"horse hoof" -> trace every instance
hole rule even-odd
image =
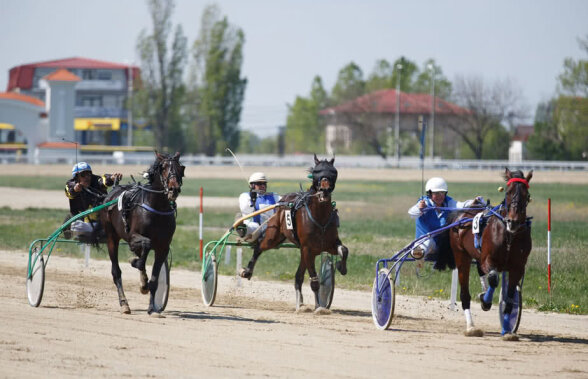
[[[346,265],[343,264],[343,262],[339,261],[336,263],[336,267],[337,269],[341,274],[342,275],[346,275],[347,271]]]
[[[473,328],[466,330],[466,332],[464,334],[465,336],[470,337],[483,337],[484,333],[481,329]]]
[[[319,307],[315,309],[314,312],[315,315],[330,315],[331,313],[332,312],[328,309],[323,307]]]
[[[511,333],[507,333],[503,335],[502,338],[503,341],[519,341],[519,339],[518,335]]]
[[[484,300],[484,293],[480,293],[478,296],[481,304],[481,309],[484,311],[488,311],[491,309],[492,305],[492,303],[486,303]]]
[[[152,318],[164,318],[166,317],[161,314],[162,313],[155,312],[153,312],[148,315]]]
[[[131,314],[131,312],[130,308],[126,303],[125,305],[121,305],[121,309],[120,310],[122,314]]]
[[[146,285],[145,287],[141,286],[140,289],[141,294],[143,294],[144,295],[149,293],[149,289]]]
[[[242,267],[239,273],[239,276],[243,278],[250,280],[252,276],[252,272],[247,269],[243,268]]]
[[[311,308],[305,305],[300,305],[295,311],[295,313],[299,314],[302,313],[309,313],[313,311]]]

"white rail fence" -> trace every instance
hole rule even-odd
[[[528,161],[514,162],[506,160],[474,160],[436,159],[425,158],[424,163],[424,169],[457,169],[492,170],[501,169],[507,166],[511,169],[565,171],[588,171],[588,161]],[[398,161],[394,158],[384,159],[379,156],[370,155],[360,156],[347,156],[341,155],[336,157],[337,167],[378,168],[390,168],[421,169],[421,160],[417,157],[402,157]],[[239,163],[244,166],[267,166],[280,167],[297,166],[306,167],[311,165],[313,161],[313,156],[309,154],[285,155],[286,156],[266,155],[238,154]],[[93,163],[113,165],[120,164],[148,165],[153,162],[153,153],[147,152],[116,152],[108,154],[78,153],[77,161],[88,161]],[[75,164],[76,155],[64,157],[62,153],[55,152],[54,154],[44,154],[35,158],[33,162],[29,162],[26,156],[19,156],[12,153],[0,153],[0,164],[24,163],[39,164]],[[231,156],[221,156],[209,157],[201,155],[182,155],[182,163],[191,166],[199,165],[208,166],[225,166],[234,165],[236,160]],[[321,154],[318,158],[330,158]]]

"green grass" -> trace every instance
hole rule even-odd
[[[528,214],[533,217],[532,237],[534,246],[527,265],[523,293],[525,306],[545,310],[578,314],[588,314],[588,281],[584,273],[588,264],[588,231],[586,227],[588,220],[588,202],[584,185],[532,184],[531,191],[533,202],[529,205]],[[337,288],[370,290],[375,273],[375,264],[378,259],[390,257],[414,238],[414,222],[405,213],[420,194],[421,182],[377,182],[371,183],[339,180],[334,197],[338,204],[341,222],[340,237],[350,251],[347,276],[336,275]],[[65,215],[46,209],[28,209],[21,212],[0,207],[0,248],[28,250],[28,246],[34,239],[48,236],[61,224]],[[200,180],[186,179],[181,195],[196,196],[201,185],[206,195],[234,197],[235,210],[204,207],[204,242],[219,238],[231,224],[237,207],[236,197],[243,191],[243,182],[239,180]],[[172,245],[174,266],[200,270],[198,255],[198,210],[181,208],[178,213],[176,233]],[[418,277],[413,263],[406,263],[402,269],[398,293],[447,299],[450,293],[451,273],[432,271],[427,265]],[[299,251],[292,249],[280,249],[263,253],[256,266],[255,275],[261,278],[293,282],[299,259]],[[501,184],[498,179],[496,183],[452,183],[450,195],[460,201],[480,194],[495,204],[504,196],[495,190]],[[63,189],[64,179],[50,177],[42,179],[13,176],[0,178],[0,186],[12,186],[28,188]],[[547,198],[552,198],[552,294],[547,293]],[[297,191],[299,181],[272,181],[270,190],[282,193]],[[232,275],[235,271],[235,252],[234,248],[230,263],[221,262],[219,269],[222,274]],[[57,254],[80,255],[78,248],[71,246],[58,246]],[[472,296],[476,294],[480,287],[476,275],[471,276]],[[105,247],[101,247],[94,257],[108,258]],[[244,266],[252,253],[245,247],[243,259]],[[121,261],[129,255],[124,246],[121,250]],[[305,188],[309,181],[302,181]]]

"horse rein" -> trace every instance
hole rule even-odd
[[[162,167],[164,162],[169,161],[170,163],[170,169],[169,169],[167,178],[164,180],[162,171],[161,169],[159,173],[160,181],[164,188],[162,192],[166,195],[170,192],[169,187],[169,180],[175,177],[181,187],[182,183],[181,177],[179,177],[176,171],[176,167],[174,163],[173,164],[174,159],[172,158],[171,158],[163,160],[160,164]]]

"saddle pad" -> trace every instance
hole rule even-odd
[[[123,204],[124,196],[127,191],[123,191],[119,197],[118,198],[117,207],[118,205],[118,210],[121,211],[123,210]]]

